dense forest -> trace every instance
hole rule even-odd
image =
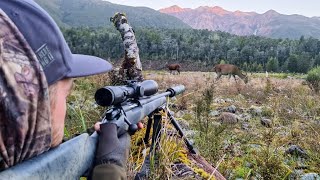
[[[163,61],[168,62],[178,62],[189,65],[189,70],[202,70],[212,66],[218,63],[229,63],[238,65],[244,70],[257,72],[261,71],[305,73],[313,67],[320,64],[320,40],[313,38],[306,38],[302,36],[299,40],[279,39],[274,39],[255,36],[238,36],[227,33],[206,30],[184,29],[165,29],[137,28],[135,31],[142,61],[155,62]],[[103,58],[120,59],[124,54],[120,35],[115,28],[72,28],[68,29],[62,29],[73,53],[81,53],[95,55]],[[192,65],[197,63],[197,66]]]

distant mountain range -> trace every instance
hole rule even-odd
[[[214,7],[202,6],[195,9],[185,8],[181,8],[178,6],[174,6],[157,11],[146,7],[134,7],[115,4],[101,0],[34,0],[47,10],[60,26],[67,27],[77,27],[81,26],[96,27],[111,27],[112,23],[108,20],[117,12],[122,12],[126,13],[130,23],[134,27],[147,27],[171,29],[183,29],[187,28],[217,30],[227,32],[238,35],[255,35],[276,38],[288,38],[295,39],[299,38],[303,35],[307,37],[311,36],[316,38],[320,38],[320,17],[314,17],[310,18],[299,15],[284,15],[272,10],[260,14],[253,12],[243,12],[239,11],[231,12],[217,6]]]
[[[214,7],[202,6],[195,9],[186,8],[182,8],[178,6],[172,6],[158,11],[177,17],[187,24],[196,29],[201,29],[218,30],[238,35],[254,35],[278,38],[292,38],[296,39],[301,37],[303,35],[308,37],[309,36],[320,38],[320,17],[309,18],[301,15],[287,15],[281,14],[273,10],[270,10],[262,14],[260,14],[253,12],[243,12],[239,11],[231,12],[217,6]]]
[[[169,29],[180,28],[191,28],[190,26],[184,23],[179,19],[169,15],[161,13],[157,11],[150,8],[142,7],[133,7],[121,5],[114,4],[106,1],[98,0],[34,0],[38,3],[51,15],[60,26],[69,27],[75,27],[84,26],[93,27],[108,26],[112,26],[112,23],[108,20],[117,12],[122,12],[126,13],[130,23],[133,27],[144,27],[165,28]]]

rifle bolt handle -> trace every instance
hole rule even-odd
[[[129,128],[128,131],[130,135],[132,135],[138,130],[138,126],[135,124],[131,124],[130,126],[129,124]]]

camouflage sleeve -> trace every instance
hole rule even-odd
[[[106,180],[104,179],[113,180],[126,180],[127,178],[125,169],[117,165],[113,164],[102,164],[97,166],[96,166],[93,171],[92,179],[95,180]]]
[[[0,162],[0,169],[7,168],[41,153],[48,150],[51,144],[51,131],[50,106],[48,95],[48,85],[42,68],[36,56],[16,26],[4,12],[0,8],[0,98],[0,155],[3,159]]]

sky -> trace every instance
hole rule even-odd
[[[177,5],[183,8],[196,8],[200,6],[219,6],[226,10],[230,11],[234,11],[238,10],[246,12],[250,12],[253,11],[259,13],[263,13],[271,9],[272,9],[282,14],[299,14],[310,17],[316,16],[320,16],[320,0],[107,0],[107,1],[118,4],[133,6],[142,6],[149,7],[156,10],[174,5]]]

